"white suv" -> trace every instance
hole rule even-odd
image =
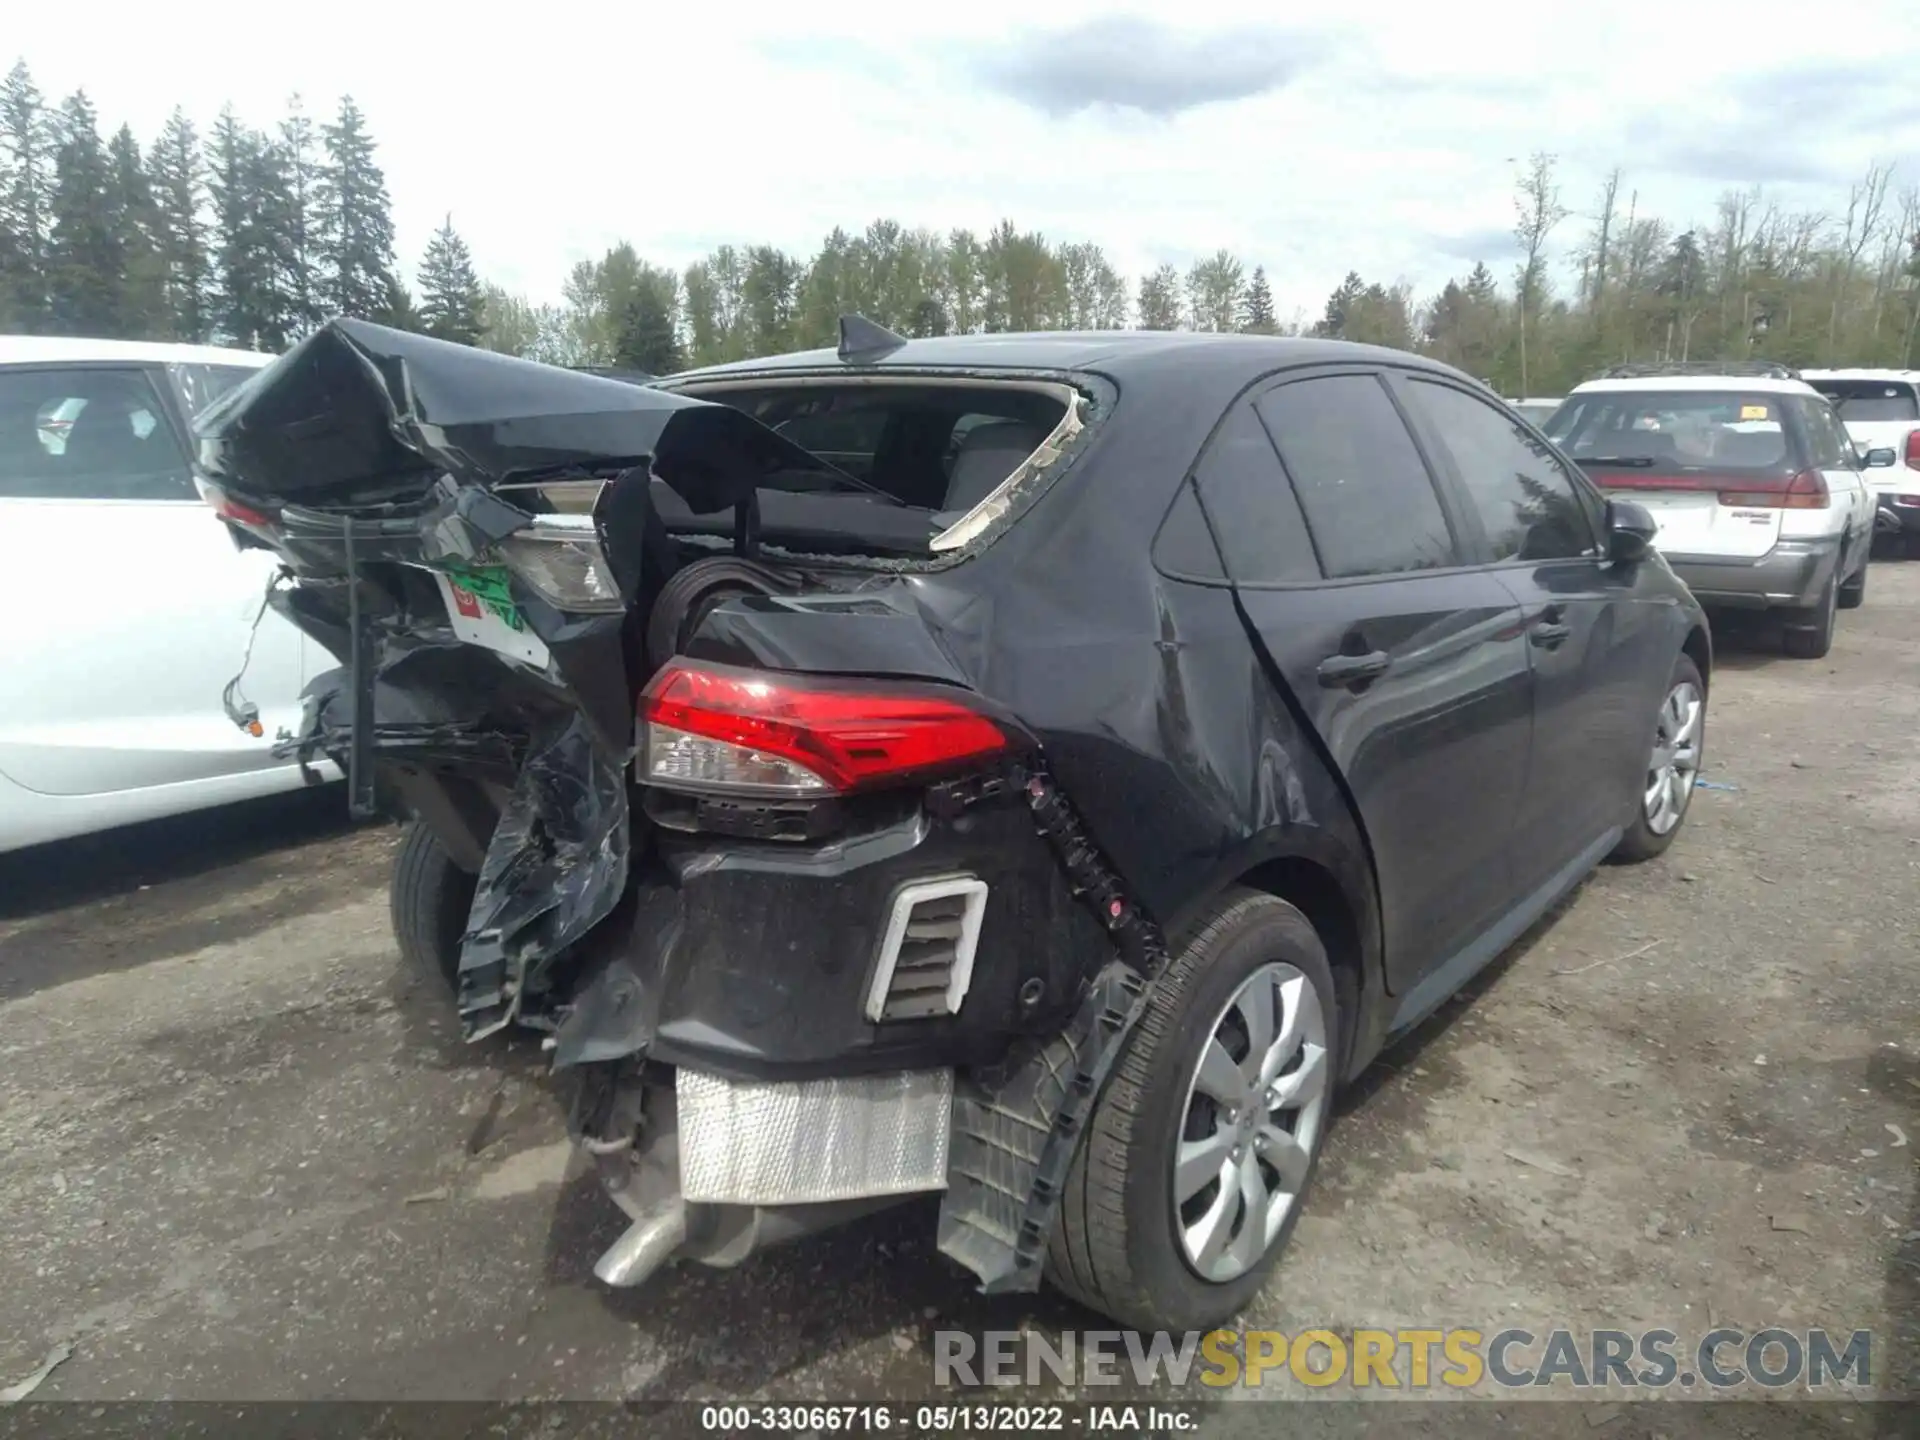
[[[1903,536],[1909,551],[1920,542],[1920,371],[1859,368],[1803,371],[1802,376],[1831,401],[1864,459],[1865,474],[1879,507],[1878,528],[1885,533]]]
[[[1639,501],[1659,526],[1655,545],[1708,609],[1772,609],[1784,614],[1788,654],[1817,659],[1830,650],[1836,609],[1857,607],[1864,599],[1876,505],[1859,456],[1830,402],[1792,370],[1774,363],[1718,363],[1711,365],[1620,365],[1577,387],[1546,424],[1546,432],[1605,492]]]

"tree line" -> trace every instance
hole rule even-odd
[[[1266,267],[1225,250],[1129,280],[1096,242],[1059,242],[1005,220],[989,231],[912,229],[890,219],[830,233],[810,257],[769,245],[722,245],[684,269],[654,264],[625,242],[572,267],[557,303],[540,303],[483,282],[449,215],[406,282],[396,255],[390,199],[367,119],[349,96],[317,123],[296,98],[273,127],[254,128],[227,107],[204,137],[180,107],[145,150],[125,124],[103,140],[97,111],[83,92],[51,105],[20,62],[0,85],[0,331],[202,341],[279,351],[334,313],[350,315],[556,363],[618,366],[652,373],[833,342],[838,316],[856,311],[905,335],[1125,327],[1322,335],[1423,352],[1461,367],[1510,394],[1556,394],[1613,361],[1766,357],[1794,364],[1920,365],[1920,188],[1894,189],[1891,166],[1877,165],[1825,209],[1787,209],[1758,188],[1721,194],[1708,220],[1679,225],[1645,212],[1622,170],[1611,172],[1585,207],[1565,202],[1554,156],[1534,154],[1516,178],[1510,275],[1478,263],[1428,297],[1349,272],[1316,315],[1278,316]]]

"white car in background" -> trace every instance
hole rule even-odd
[[[1564,397],[1525,397],[1507,400],[1508,404],[1528,422],[1537,428],[1544,429],[1546,422],[1564,401]]]
[[[1920,371],[1857,368],[1802,371],[1804,378],[1830,400],[1863,458],[1864,474],[1875,493],[1879,510],[1879,530],[1903,537],[1908,549],[1920,544]]]
[[[279,731],[298,731],[304,682],[337,662],[273,611],[260,612],[277,559],[265,550],[238,550],[226,526],[195,490],[190,425],[196,411],[270,361],[268,355],[207,347],[34,337],[0,337],[0,615],[0,851],[295,788],[304,783],[298,766],[271,753]],[[234,702],[257,708],[257,736],[230,719],[223,697],[246,661]]]
[[[1644,504],[1659,527],[1654,544],[1707,610],[1771,610],[1783,618],[1787,653],[1814,660],[1829,653],[1838,611],[1864,602],[1877,503],[1856,450],[1828,399],[1789,368],[1765,362],[1621,366],[1573,389],[1544,432],[1606,492]]]

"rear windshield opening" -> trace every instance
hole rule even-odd
[[[1815,387],[1833,403],[1842,421],[1848,423],[1894,422],[1920,420],[1920,397],[1912,385],[1875,381],[1853,381],[1823,380]]]
[[[732,406],[831,464],[858,485],[802,471],[759,490],[761,534],[799,549],[927,554],[932,538],[992,494],[1055,433],[1068,408],[1057,387],[917,382],[883,383],[795,382],[685,387],[687,393]],[[731,516],[695,516],[661,485],[655,485],[656,503],[670,530],[686,533],[731,533]]]
[[[1577,462],[1596,465],[1623,464],[1643,468],[1777,471],[1789,465],[1789,444],[1785,426],[1785,399],[1781,394],[1670,392],[1601,392],[1571,397],[1549,423],[1548,435]]]

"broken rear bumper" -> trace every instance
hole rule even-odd
[[[742,1079],[783,1079],[992,1064],[1021,1036],[1055,1034],[1078,1002],[1087,980],[1112,953],[1111,941],[1063,873],[1017,791],[942,810],[937,799],[816,843],[716,839],[656,829],[631,907],[590,936],[582,974],[589,975],[556,1035],[555,1062],[562,1067],[634,1056]],[[912,957],[889,929],[904,899],[952,880],[985,888],[970,955],[931,941],[919,948],[926,973],[947,984],[932,1007],[891,1003],[890,994],[905,994]]]

